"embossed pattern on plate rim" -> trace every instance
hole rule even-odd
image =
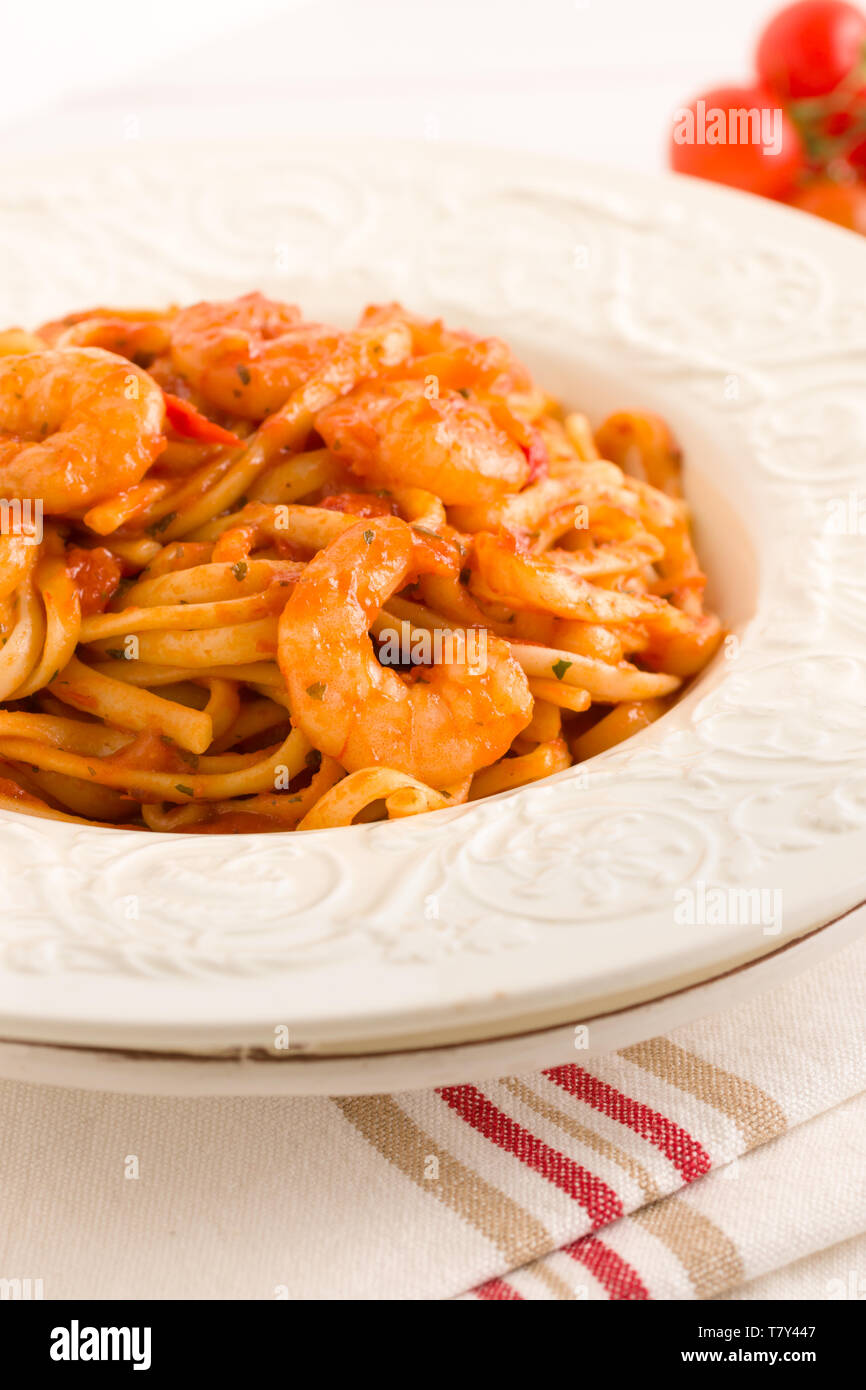
[[[578,332],[589,345],[582,355],[665,400],[680,399],[694,422],[723,439],[733,463],[725,486],[767,538],[757,612],[742,633],[738,661],[718,664],[663,722],[592,766],[587,787],[571,772],[516,793],[419,821],[297,837],[166,837],[74,828],[10,814],[0,816],[0,1010],[4,1035],[139,1046],[254,1044],[285,1020],[299,1042],[465,1026],[650,997],[687,976],[698,979],[778,946],[862,897],[866,843],[866,570],[861,536],[830,533],[822,522],[835,499],[866,495],[866,294],[866,249],[854,238],[776,207],[685,180],[640,178],[548,160],[429,146],[321,145],[209,151],[140,149],[8,167],[0,202],[0,253],[17,268],[10,315],[28,322],[112,293],[120,300],[235,292],[251,284],[317,305],[338,300],[346,309],[388,292],[566,357]],[[698,880],[730,888],[758,885],[784,893],[782,933],[761,938],[753,925],[676,926],[674,894]]]

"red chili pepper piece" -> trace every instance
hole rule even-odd
[[[238,436],[213,422],[200,412],[189,402],[171,393],[164,391],[167,419],[174,432],[184,437],[210,443],[220,443],[228,446],[237,447],[243,443]]]

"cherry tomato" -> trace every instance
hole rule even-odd
[[[866,185],[859,183],[842,183],[820,177],[799,190],[787,200],[791,205],[861,234],[866,234]]]
[[[846,152],[845,158],[850,166],[861,179],[866,179],[866,138],[862,138]]]
[[[72,546],[66,551],[65,560],[67,571],[79,591],[82,616],[86,617],[103,611],[119,586],[122,571],[120,562],[114,554],[104,547],[88,549]]]
[[[837,0],[800,0],[775,16],[763,31],[757,47],[756,64],[759,77],[764,86],[787,100],[821,96],[830,92],[863,62],[866,45],[866,17],[854,5]]]
[[[677,113],[671,139],[670,166],[678,172],[715,181],[768,197],[783,197],[793,189],[796,177],[803,165],[803,149],[798,131],[775,97],[759,87],[731,87],[712,89]]]

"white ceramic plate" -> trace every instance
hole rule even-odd
[[[653,407],[667,416],[684,444],[701,556],[711,576],[711,599],[736,636],[675,710],[625,746],[539,785],[415,821],[289,836],[187,837],[80,828],[4,813],[0,819],[0,1037],[15,1043],[198,1052],[272,1048],[286,1026],[292,1055],[382,1052],[468,1043],[633,1007],[762,957],[845,912],[866,897],[866,546],[866,244],[801,214],[689,180],[637,178],[558,162],[428,145],[267,147],[127,148],[118,154],[5,167],[0,188],[0,261],[8,268],[0,318],[29,324],[93,302],[152,303],[260,289],[346,323],[364,302],[392,298],[510,340],[545,385],[596,420],[615,407]]]

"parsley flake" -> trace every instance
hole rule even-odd
[[[161,533],[168,528],[177,516],[177,512],[170,512],[151,525],[148,529],[150,535],[155,536]]]

